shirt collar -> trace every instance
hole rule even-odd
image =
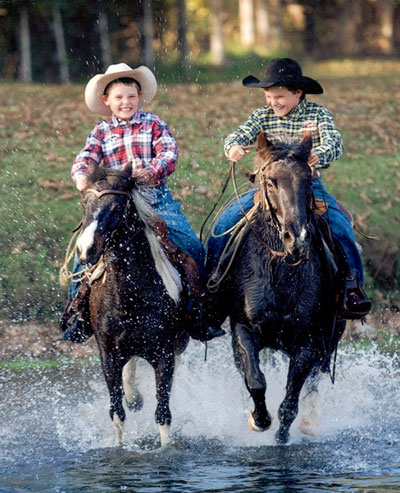
[[[115,128],[116,127],[123,127],[127,125],[138,124],[136,123],[141,123],[140,112],[140,110],[137,110],[134,115],[133,114],[128,123],[126,121],[116,117],[113,113],[112,116],[112,122]]]
[[[287,116],[290,117],[294,117],[299,116],[305,112],[306,109],[307,101],[305,97],[302,101],[300,101],[298,105],[294,108],[292,110]]]

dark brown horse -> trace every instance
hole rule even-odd
[[[108,170],[101,168],[91,168],[88,187],[83,198],[84,217],[82,233],[77,242],[77,250],[80,262],[94,266],[89,300],[90,320],[99,349],[102,367],[110,396],[110,416],[114,425],[117,443],[121,443],[122,427],[125,417],[123,394],[128,407],[136,410],[141,407],[142,399],[134,385],[135,358],[140,357],[149,362],[155,371],[157,404],[155,418],[159,428],[162,446],[168,442],[171,417],[169,402],[176,356],[186,348],[189,337],[183,328],[179,303],[182,286],[178,272],[167,259],[154,233],[154,227],[159,220],[143,193],[139,192],[131,176],[131,167],[123,171]]]
[[[289,438],[289,429],[298,412],[299,395],[308,376],[317,374],[319,370],[329,371],[330,359],[344,330],[345,322],[336,318],[336,297],[338,281],[328,250],[323,242],[317,218],[312,209],[312,174],[307,162],[312,143],[309,138],[300,143],[280,143],[272,146],[262,134],[258,137],[255,179],[259,192],[259,202],[247,215],[247,221],[243,226],[245,232],[236,249],[236,253],[228,276],[221,280],[218,299],[230,318],[235,361],[245,380],[246,386],[254,402],[254,409],[249,418],[249,426],[258,432],[269,429],[272,419],[265,404],[266,381],[259,365],[259,353],[264,347],[284,351],[290,358],[285,397],[278,411],[280,423],[276,438],[279,443],[286,443]]]

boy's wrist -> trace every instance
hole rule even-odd
[[[75,184],[78,191],[82,192],[87,188],[88,184],[88,180],[86,175],[80,175],[76,180]]]

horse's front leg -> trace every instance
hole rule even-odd
[[[289,436],[289,431],[290,427],[297,415],[298,411],[299,398],[301,390],[306,380],[316,363],[315,358],[312,353],[312,349],[301,349],[297,354],[295,354],[291,357],[289,367],[287,380],[286,395],[279,408],[278,415],[280,421],[280,425],[276,435],[277,442],[282,444],[287,443]]]
[[[259,366],[259,349],[252,335],[245,326],[235,321],[232,325],[232,331],[233,337],[232,341],[235,360],[236,365],[241,373],[244,375],[245,383],[247,389],[254,402],[254,411],[250,413],[248,421],[249,427],[255,431],[265,431],[271,426],[272,418],[267,409],[265,401],[266,384],[265,377]]]
[[[122,439],[123,423],[125,419],[125,413],[122,402],[123,398],[122,381],[122,367],[123,365],[119,351],[114,348],[111,350],[105,350],[105,344],[99,344],[100,355],[103,371],[110,395],[110,409],[109,413],[114,426],[115,434],[116,444],[120,446]]]
[[[136,370],[138,357],[132,357],[125,365],[122,371],[122,375],[123,389],[125,397],[125,401],[130,411],[138,411],[142,408],[143,404],[143,398],[137,387]]]
[[[155,373],[156,383],[156,391],[157,405],[155,415],[155,420],[159,427],[160,437],[162,447],[168,444],[169,440],[172,417],[169,405],[170,394],[172,385],[175,364],[173,352],[166,354],[153,365]]]
[[[299,429],[304,434],[311,435],[315,435],[320,427],[321,420],[320,409],[320,402],[318,388],[319,383],[321,379],[321,374],[319,366],[315,366],[308,377],[305,382],[303,391],[304,395],[300,401],[300,414]]]

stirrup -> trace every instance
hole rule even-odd
[[[343,304],[339,312],[339,314],[342,318],[354,320],[362,319],[371,311],[371,303],[355,275],[352,273],[347,275],[345,281],[345,287],[343,297]]]
[[[80,312],[76,312],[72,321],[69,327],[65,331],[63,335],[63,340],[78,343],[82,343],[89,339],[93,335],[93,331],[90,323],[82,317]]]

